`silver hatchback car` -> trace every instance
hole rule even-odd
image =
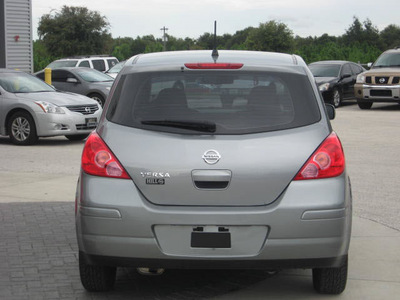
[[[329,119],[334,117],[334,107],[324,104],[311,73],[302,59],[296,55],[243,51],[221,51],[213,57],[211,51],[183,51],[138,55],[128,61],[118,76],[112,89],[97,130],[88,138],[82,154],[82,166],[76,194],[76,225],[79,248],[79,265],[82,284],[88,291],[103,291],[112,288],[116,279],[116,268],[122,266],[138,267],[158,274],[165,268],[255,269],[312,268],[314,288],[320,293],[339,294],[345,289],[347,278],[348,254],[351,232],[352,204],[350,182],[345,166],[345,160],[341,142],[331,127]]]

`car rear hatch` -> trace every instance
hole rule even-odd
[[[154,132],[131,128],[109,123],[106,130],[102,133],[102,137],[127,171],[131,177],[136,186],[150,203],[161,205],[200,206],[248,206],[265,205],[273,202],[283,193],[294,177],[313,152],[329,133],[323,126],[315,125],[307,128],[288,130],[284,132],[275,132],[236,136],[185,136],[166,133]]]

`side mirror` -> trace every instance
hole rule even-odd
[[[371,68],[373,64],[372,62],[369,62],[367,65],[368,68]]]
[[[342,75],[341,78],[343,79],[348,78],[352,76],[350,73],[346,73]]]
[[[75,78],[67,78],[66,82],[71,83],[79,83],[79,81]]]
[[[335,118],[336,115],[335,108],[332,104],[326,103],[325,106],[327,114],[330,120],[336,119]]]

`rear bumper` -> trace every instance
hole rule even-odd
[[[339,257],[329,258],[305,259],[281,260],[217,260],[195,259],[141,259],[126,257],[114,257],[91,255],[82,252],[80,258],[85,260],[86,264],[110,266],[120,266],[140,268],[145,267],[153,269],[157,269],[161,268],[166,269],[251,269],[256,270],[281,269],[296,268],[307,269],[318,268],[339,267],[343,265],[347,259],[347,255]]]
[[[308,268],[338,266],[348,252],[351,229],[351,195],[350,184],[346,173],[336,178],[292,182],[283,194],[273,203],[267,206],[249,207],[180,207],[151,205],[140,193],[130,180],[113,180],[81,174],[77,191],[77,207],[76,224],[79,249],[90,263],[124,266],[169,268]],[[203,248],[192,248],[190,242],[190,232],[196,226],[224,226],[232,232],[232,247],[227,249]]]

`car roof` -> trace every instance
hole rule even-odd
[[[186,63],[211,63],[215,62],[220,63],[239,63],[264,66],[305,66],[304,61],[299,56],[287,54],[257,51],[218,50],[219,55],[215,61],[212,55],[212,50],[190,50],[188,51],[173,51],[142,54],[136,56],[132,58],[127,62],[126,66],[133,64],[140,66],[169,65],[171,66],[176,65],[182,66]]]

